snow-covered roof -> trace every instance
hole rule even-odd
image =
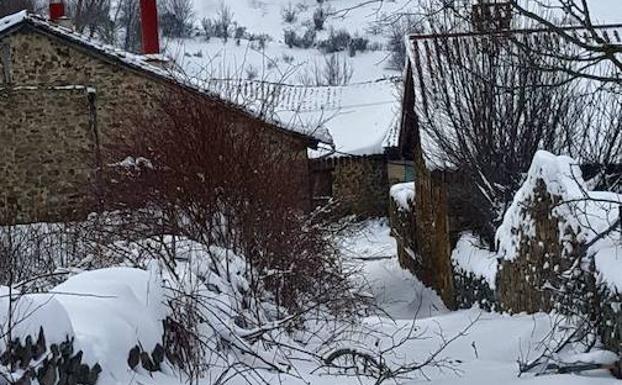
[[[307,137],[312,140],[327,144],[332,146],[332,139],[326,128],[322,126],[315,126],[311,128],[298,124],[294,121],[286,122],[279,120],[277,116],[266,115],[265,111],[255,109],[256,101],[251,101],[247,103],[241,103],[231,99],[222,98],[220,94],[212,92],[203,86],[205,82],[194,79],[190,79],[180,71],[174,68],[167,68],[153,64],[152,62],[167,59],[148,55],[140,55],[131,53],[101,42],[95,39],[79,33],[70,28],[53,23],[41,16],[22,11],[15,14],[0,18],[0,35],[10,32],[23,25],[28,25],[97,52],[112,60],[124,65],[160,78],[177,83],[182,86],[201,92],[223,101],[240,110],[290,133]]]
[[[341,86],[313,86],[291,85],[239,79],[210,80],[203,86],[226,99],[236,102],[246,100],[261,101],[262,105],[256,105],[252,108],[274,115],[281,121],[309,128],[326,127],[334,141],[334,148],[321,148],[310,155],[317,157],[325,155],[338,156],[354,156],[382,154],[387,147],[397,146],[398,133],[397,117],[399,116],[401,79],[390,78],[371,82],[358,83]]]
[[[612,66],[606,61],[594,58],[592,53],[574,45],[570,45],[566,48],[560,43],[561,39],[556,33],[544,28],[528,28],[483,32],[466,31],[462,32],[438,32],[405,36],[408,57],[412,68],[412,77],[415,102],[415,110],[421,130],[419,134],[423,153],[426,164],[430,169],[446,169],[454,167],[439,147],[440,127],[444,130],[444,142],[458,141],[461,134],[452,123],[452,117],[448,115],[447,105],[455,106],[456,100],[462,98],[454,89],[455,85],[450,82],[457,79],[448,80],[451,76],[437,76],[450,73],[457,68],[466,68],[469,74],[457,81],[479,80],[478,76],[482,76],[482,70],[477,67],[467,68],[474,64],[463,59],[484,51],[493,39],[502,37],[507,40],[502,44],[507,53],[519,52],[527,47],[533,47],[545,57],[557,55],[599,65],[587,66],[583,73],[596,76],[611,76]],[[594,26],[594,31],[602,40],[613,44],[622,45],[622,23]],[[569,34],[588,45],[597,44],[585,29],[578,27],[559,27]],[[446,93],[453,99],[448,101],[439,96],[438,87],[449,87]],[[521,55],[506,55],[508,64],[518,59]],[[583,82],[593,82],[588,77]],[[565,49],[569,52],[556,51]]]

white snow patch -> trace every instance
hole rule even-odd
[[[484,278],[491,289],[494,290],[496,286],[496,276],[498,269],[498,263],[497,254],[490,251],[482,245],[479,239],[473,233],[463,233],[457,243],[451,257],[454,267],[463,270],[464,272],[471,273],[478,277]]]
[[[74,338],[74,352],[83,351],[83,362],[91,366],[97,363],[103,368],[97,383],[102,384],[131,383],[137,374],[128,368],[127,359],[130,349],[139,344],[144,351],[151,352],[158,343],[162,343],[163,331],[163,320],[166,316],[161,276],[156,264],[152,263],[147,271],[138,269],[121,267],[89,271],[77,274],[47,293],[12,293],[13,301],[11,312],[9,314],[9,288],[0,286],[0,323],[2,336],[12,324],[11,339],[30,337],[37,339],[40,327],[44,332],[47,345],[56,344]],[[4,338],[0,340],[0,352],[6,342]],[[12,323],[7,322],[10,314]]]
[[[39,334],[40,328],[43,328],[47,344],[58,344],[75,335],[69,315],[57,296],[46,294],[26,294],[22,295],[16,290],[10,291],[8,287],[0,286],[0,335],[6,336],[10,329],[12,339],[19,338],[22,342],[26,336],[31,336],[35,341]],[[6,338],[0,338],[0,353],[6,349]],[[8,298],[12,298],[12,304]]]
[[[84,361],[91,365],[99,363],[103,370],[100,377],[105,383],[113,380],[124,374],[128,376],[124,381],[129,381],[132,375],[127,363],[127,355],[134,346],[140,345],[144,351],[151,352],[157,344],[162,342],[163,330],[162,322],[166,315],[161,277],[158,269],[153,265],[149,271],[123,267],[103,269],[82,273],[70,278],[65,282],[53,289],[51,293],[68,315],[75,334],[75,349],[84,351]],[[49,318],[46,331],[55,329],[55,319]]]
[[[406,211],[410,211],[415,198],[415,186],[414,182],[407,182],[393,185],[390,189],[390,195],[393,199],[398,205],[400,210]]]

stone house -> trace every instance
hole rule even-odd
[[[132,125],[126,113],[126,106],[139,106],[148,112],[160,94],[180,90],[197,94],[207,105],[225,109],[236,126],[243,128],[259,126],[268,130],[281,147],[292,153],[292,159],[298,159],[302,169],[308,170],[307,148],[316,148],[320,141],[330,142],[330,137],[320,130],[310,133],[262,115],[258,111],[240,106],[200,87],[182,80],[158,55],[136,55],[107,46],[76,33],[72,29],[38,16],[23,12],[0,19],[0,211],[20,222],[61,219],[76,214],[95,179],[94,165],[108,164],[101,157],[100,149],[109,142],[114,135],[131,129]],[[308,192],[310,188],[308,184],[300,187]]]
[[[399,106],[402,83],[400,78],[389,78],[370,82],[349,84],[342,86],[312,86],[290,85],[248,80],[210,80],[208,87],[230,100],[267,100],[266,106],[282,121],[296,122],[311,133],[324,127],[331,136],[332,144],[320,143],[319,148],[308,151],[311,162],[312,195],[315,203],[325,203],[331,198],[339,203],[340,214],[347,215],[354,214],[363,217],[388,216],[389,194],[390,185],[412,180],[412,153],[398,129]]]

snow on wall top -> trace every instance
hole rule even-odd
[[[334,150],[325,148],[312,152],[312,156],[331,154],[336,156],[347,155],[370,155],[383,153],[385,147],[395,146],[397,137],[395,133],[399,108],[399,88],[402,82],[398,79],[390,78],[371,82],[359,83],[342,86],[311,86],[292,85],[240,79],[212,79],[205,82],[204,87],[226,99],[238,103],[252,102],[254,109],[263,113],[276,116],[278,120],[313,130],[319,127],[325,127],[333,138]]]
[[[503,221],[496,234],[496,240],[500,256],[508,260],[514,260],[518,254],[519,240],[512,230],[518,228],[526,229],[529,235],[535,235],[535,225],[526,222],[523,213],[524,203],[532,198],[538,180],[542,180],[550,194],[560,197],[563,202],[583,198],[587,188],[582,178],[581,171],[577,164],[572,158],[564,156],[557,156],[545,151],[539,151],[535,155],[525,181],[515,195],[512,203],[506,212]],[[570,217],[559,211],[569,209],[568,205],[561,205],[554,209],[565,218]],[[569,223],[574,229],[578,229],[578,223]],[[564,233],[562,228],[560,234]]]
[[[476,236],[471,233],[463,233],[458,241],[455,248],[452,253],[451,259],[454,266],[455,267],[467,273],[471,273],[484,279],[493,291],[496,286],[496,276],[498,269],[498,263],[497,254],[488,250],[481,246],[481,242]]]
[[[622,195],[610,192],[589,191],[576,161],[567,156],[556,156],[545,151],[539,151],[535,156],[524,183],[516,194],[512,203],[504,215],[504,219],[496,234],[499,257],[508,260],[514,260],[518,254],[519,239],[513,230],[521,227],[528,234],[534,235],[535,227],[531,220],[523,215],[524,203],[531,199],[538,180],[544,180],[548,193],[561,198],[561,202],[553,210],[554,215],[564,219],[564,223],[560,223],[559,233],[561,237],[567,236],[564,230],[567,225],[577,234],[579,242],[592,243],[588,253],[594,256],[597,270],[601,279],[612,289],[622,292],[622,234],[615,230],[597,241],[598,236],[606,231],[619,220],[619,208],[622,204]]]
[[[223,99],[220,95],[215,94],[208,89],[202,87],[203,82],[196,79],[189,79],[179,70],[172,68],[164,68],[151,63],[155,61],[168,60],[158,55],[142,55],[134,54],[100,42],[85,35],[77,33],[73,29],[52,23],[44,17],[23,11],[0,19],[0,34],[4,33],[17,26],[25,23],[96,51],[133,68],[143,71],[167,80],[176,82],[181,85],[212,96],[216,98]],[[255,103],[241,104],[229,99],[222,100],[231,103],[233,108],[237,108],[284,130],[296,134],[302,135],[327,144],[332,144],[332,139],[325,127],[321,126],[310,128],[299,125],[294,122],[285,123],[274,116],[265,115],[263,111],[255,109]]]
[[[390,191],[390,195],[396,203],[400,211],[410,211],[414,200],[416,191],[414,182],[408,182],[406,183],[401,183],[391,186]]]

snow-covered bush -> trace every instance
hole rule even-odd
[[[161,275],[156,265],[151,263],[147,270],[120,267],[83,272],[72,276],[61,284],[43,293],[20,292],[18,288],[0,287],[0,354],[0,375],[15,379],[26,376],[42,385],[65,384],[69,375],[70,383],[92,385],[96,382],[110,384],[120,381],[128,384],[136,374],[128,370],[127,355],[136,345],[145,351],[151,352],[162,346],[164,334],[163,323],[167,316]]]
[[[290,48],[300,48],[307,49],[311,47],[315,44],[316,32],[311,29],[305,31],[304,35],[300,36],[297,34],[296,30],[292,29],[284,29],[284,43]]]

